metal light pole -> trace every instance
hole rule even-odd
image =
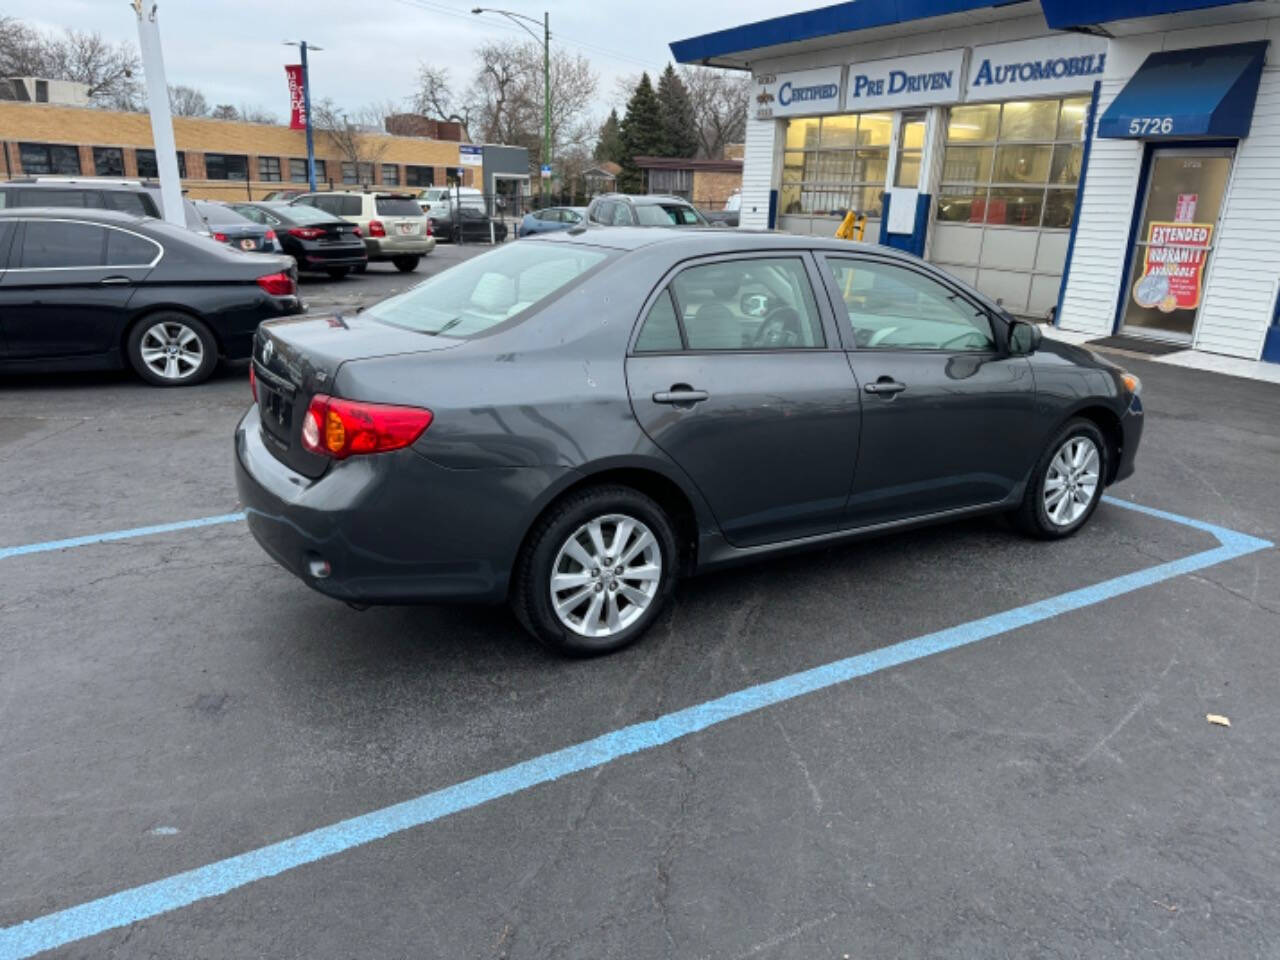
[[[161,44],[156,17],[158,4],[146,3],[142,0],[131,0],[130,4],[137,16],[140,49],[148,98],[148,104],[160,183],[162,208],[165,220],[180,227],[186,227],[167,84],[165,76]]]
[[[285,42],[285,45],[297,46],[300,50],[300,61],[302,70],[305,124],[305,134],[307,153],[307,167],[309,190],[314,193],[317,189],[315,170],[315,162],[311,103],[309,83],[308,49],[319,51],[325,49],[314,45],[309,47],[306,40],[295,42]]]
[[[544,121],[542,163],[549,167],[552,163],[552,144],[550,114],[550,45],[549,12],[545,12],[540,25],[544,28],[541,42],[544,54]],[[540,37],[522,21],[539,25],[538,19],[521,14],[501,9],[477,7],[472,10],[472,14],[493,13],[502,15],[526,31],[537,43]],[[540,193],[543,203],[546,204],[547,187],[549,178],[540,178]]]

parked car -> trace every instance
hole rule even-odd
[[[279,189],[270,191],[261,199],[266,202],[285,202],[293,200],[307,192],[306,190],[298,189]]]
[[[285,253],[293,257],[299,271],[323,271],[335,280],[344,277],[350,270],[363,268],[367,260],[366,248],[358,227],[342,219],[305,204],[293,205],[281,203],[231,203],[232,208],[243,216],[272,228]]]
[[[445,217],[449,216],[455,204],[459,203],[464,206],[487,212],[484,195],[479,189],[466,187],[444,187],[427,187],[418,193],[417,198],[424,211],[430,213],[434,210],[436,217]]]
[[[306,193],[293,200],[292,204],[306,204],[359,226],[365,243],[368,261],[391,261],[400,272],[410,272],[416,269],[422,257],[431,253],[436,244],[427,219],[413,195],[405,193],[371,192],[328,192]]]
[[[281,256],[254,257],[233,251],[163,221],[113,211],[22,208],[0,211],[0,370],[12,372],[72,369],[110,369],[129,365],[149,383],[165,386],[190,385],[208,378],[220,357],[231,359],[248,357],[255,329],[261,321],[302,312],[292,260]]]
[[[704,216],[712,226],[736,227],[740,226],[741,192],[735,192],[727,200],[724,207],[717,211],[705,211]]]
[[[524,216],[516,231],[518,237],[532,236],[540,233],[553,232],[567,229],[582,223],[586,214],[586,207],[552,207],[530,212]]]
[[[592,224],[620,226],[709,226],[707,220],[690,202],[678,197],[658,195],[633,196],[615,193],[598,195],[588,205],[587,218]]]
[[[1054,341],[939,269],[898,251],[821,238],[730,232],[598,228],[533,238],[479,255],[338,323],[325,317],[262,324],[254,352],[259,396],[236,430],[237,483],[252,534],[278,562],[324,594],[358,604],[477,600],[510,603],[519,621],[546,645],[575,655],[607,652],[633,641],[662,614],[678,576],[773,554],[955,517],[1004,512],[1037,538],[1066,538],[1086,524],[1107,485],[1132,475],[1144,419],[1138,379],[1085,350]]]
[[[212,239],[235,249],[250,253],[281,253],[274,230],[245,216],[231,207],[220,203],[208,201],[192,201],[196,214],[207,228]]]
[[[497,242],[505,241],[510,231],[503,221],[488,216],[481,210],[464,206],[459,209],[454,210],[450,216],[440,219],[431,218],[432,234],[448,238],[450,242],[478,242],[489,243],[491,238]]]
[[[0,184],[0,209],[19,207],[54,207],[115,210],[160,218],[162,214],[157,190],[154,194],[139,180],[72,177],[20,177]]]

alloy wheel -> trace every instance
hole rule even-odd
[[[625,630],[641,617],[657,596],[663,573],[661,552],[657,538],[644,522],[622,514],[607,514],[585,522],[568,537],[557,553],[552,569],[549,587],[552,607],[559,621],[575,633],[589,638],[610,638]]]
[[[1097,494],[1100,478],[1101,457],[1097,446],[1090,437],[1077,435],[1067,439],[1050,461],[1043,489],[1043,501],[1046,514],[1054,526],[1067,527],[1076,522],[1088,510]]]
[[[204,348],[198,334],[187,325],[176,321],[162,321],[148,328],[142,336],[139,349],[142,360],[156,375],[166,380],[177,381],[188,378],[200,368],[204,358]]]

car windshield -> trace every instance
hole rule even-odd
[[[247,217],[229,208],[214,203],[195,203],[196,208],[201,217],[209,224],[242,224],[251,222]]]
[[[703,222],[694,208],[676,204],[638,204],[634,207],[638,223],[645,226],[695,225]]]
[[[610,254],[602,249],[573,244],[524,242],[507,245],[443,271],[402,294],[369,307],[363,314],[393,325],[430,334],[447,332],[450,337],[464,338],[479,334],[542,302],[607,259]]]
[[[380,197],[375,198],[375,205],[376,213],[383,216],[422,216],[423,212],[418,202],[412,198],[404,197]]]
[[[301,224],[310,224],[331,222],[337,219],[332,215],[316,208],[300,204],[289,206],[285,208],[273,208],[273,212],[277,213],[291,221]]]

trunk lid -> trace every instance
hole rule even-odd
[[[312,397],[318,393],[331,394],[338,369],[345,361],[409,353],[432,352],[459,346],[463,341],[405,330],[357,316],[299,317],[266,322],[260,326],[255,337],[252,361],[256,378],[263,440],[276,458],[303,475],[314,479],[325,473],[332,461],[304,450],[301,440],[302,423]]]

